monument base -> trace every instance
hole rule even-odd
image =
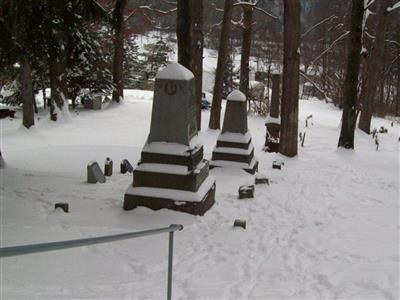
[[[242,169],[248,173],[253,175],[258,171],[258,167],[259,163],[256,159],[254,156],[250,164],[232,161],[224,160],[218,160],[210,161],[210,169],[212,169],[216,167],[226,167],[237,168]]]
[[[177,211],[184,212],[194,215],[204,215],[206,211],[212,207],[215,202],[215,193],[216,187],[214,178],[208,177],[203,183],[197,192],[186,191],[160,188],[136,187],[130,186],[126,192],[124,198],[124,204],[123,206],[124,210],[131,210],[139,206],[147,207],[154,210],[157,210],[165,208]]]

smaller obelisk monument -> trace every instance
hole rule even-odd
[[[222,131],[217,140],[217,144],[212,153],[212,159],[210,163],[210,167],[235,167],[244,169],[247,172],[253,174],[258,170],[258,162],[254,156],[254,148],[251,135],[248,129],[247,118],[247,105],[246,96],[238,90],[234,90],[228,95]]]

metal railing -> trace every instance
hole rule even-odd
[[[174,232],[183,229],[183,225],[176,224],[172,224],[168,227],[148,230],[136,232],[132,232],[120,234],[80,239],[46,243],[26,245],[9,247],[0,248],[0,258],[24,255],[29,254],[66,249],[71,248],[86,246],[123,240],[169,232],[168,262],[167,298],[169,300],[172,298],[172,278],[173,256],[173,248]]]

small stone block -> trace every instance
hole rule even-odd
[[[87,166],[87,182],[90,183],[98,183],[96,182],[105,183],[106,181],[106,179],[98,163],[94,161],[92,162],[90,162]]]
[[[234,224],[233,226],[236,227],[243,227],[241,228],[246,229],[246,220],[239,219],[235,219]]]
[[[124,174],[128,172],[131,173],[133,172],[133,168],[129,161],[126,159],[125,159],[121,162],[120,167],[120,171],[123,175]]]
[[[257,174],[255,178],[255,184],[265,184],[269,185],[269,179],[263,175],[261,174]]]
[[[55,205],[55,209],[60,208],[66,213],[70,212],[69,211],[69,204],[67,203],[56,203]]]
[[[279,169],[279,171],[284,164],[283,162],[273,161],[272,166],[273,169]]]
[[[252,198],[254,198],[255,185],[244,185],[239,188],[239,199]]]
[[[113,162],[108,156],[105,161],[104,175],[107,176],[112,176],[113,170]]]

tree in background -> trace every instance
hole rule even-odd
[[[382,70],[384,70],[384,62],[383,58],[385,42],[386,29],[388,21],[388,9],[391,4],[392,0],[380,0],[378,4],[379,6],[377,15],[378,21],[375,32],[375,37],[370,54],[368,58],[367,69],[367,75],[365,87],[365,92],[362,93],[364,99],[360,99],[362,104],[361,113],[359,124],[359,128],[366,133],[370,135],[371,120],[374,109],[374,104],[377,93],[377,83],[382,75]],[[384,90],[383,84],[381,87],[382,94]]]
[[[246,96],[248,100],[250,99],[249,90],[249,74],[250,72],[249,63],[251,48],[252,18],[253,20],[253,10],[252,6],[248,5],[242,5],[243,12],[242,31],[243,32],[242,39],[242,46],[240,66],[240,83],[239,88]]]
[[[235,67],[233,63],[233,60],[232,55],[228,55],[226,59],[225,70],[223,78],[223,90],[222,97],[225,98],[229,95],[228,94],[239,87],[236,80],[237,76],[238,78],[239,72]]]
[[[364,10],[364,0],[352,0],[350,32],[350,36],[348,40],[348,48],[349,48],[347,60],[347,68],[343,93],[344,97],[343,102],[343,106],[342,123],[338,146],[348,149],[354,149],[354,134],[356,122],[356,110],[357,90],[361,56],[360,54],[362,46],[362,26]]]
[[[114,45],[113,68],[113,78],[114,88],[112,98],[112,100],[118,103],[123,97],[124,82],[123,77],[123,67],[124,45],[124,35],[125,21],[124,10],[127,4],[127,0],[116,0],[112,20],[112,25],[114,32]]]
[[[167,65],[168,61],[169,54],[172,50],[163,40],[159,40],[155,43],[147,44],[144,46],[145,50],[144,54],[146,63],[146,69],[147,79],[155,77],[160,68]]]
[[[19,88],[23,106],[23,126],[29,128],[34,125],[34,101],[32,85],[32,66],[37,58],[35,54],[35,47],[39,39],[35,34],[35,28],[34,26],[37,21],[33,12],[38,11],[39,1],[3,1],[0,6],[0,32],[2,35],[0,47],[0,66],[5,69],[8,68],[10,73],[18,76],[19,85],[14,85]]]
[[[210,116],[209,125],[209,129],[220,129],[220,122],[221,106],[223,90],[223,79],[226,65],[226,59],[228,55],[228,45],[229,35],[231,24],[233,4],[233,0],[225,0],[223,18],[220,39],[218,55],[218,59],[213,92],[213,99]]]
[[[284,50],[283,73],[282,98],[281,105],[281,122],[280,141],[279,152],[286,156],[292,157],[297,155],[298,147],[297,143],[298,135],[298,124],[299,78],[300,52],[299,54],[300,40],[300,4],[299,0],[284,0]]]
[[[201,129],[201,111],[202,89],[203,63],[203,0],[178,0],[177,5],[177,23],[176,27],[178,50],[178,62],[190,70],[194,74],[195,80],[196,110],[198,131]]]

